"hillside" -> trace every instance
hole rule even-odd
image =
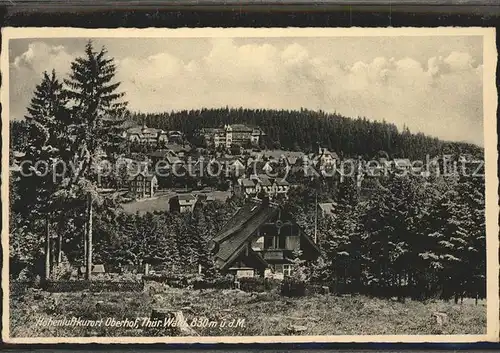
[[[131,117],[138,123],[144,123],[148,126],[169,130],[180,130],[193,140],[199,127],[218,127],[228,124],[240,123],[260,126],[267,135],[263,143],[264,147],[308,151],[315,149],[317,144],[338,152],[342,156],[362,156],[366,158],[372,158],[380,151],[385,151],[392,157],[416,159],[423,159],[428,154],[432,156],[442,153],[470,153],[476,155],[482,153],[482,148],[466,143],[444,141],[420,133],[414,134],[405,128],[402,132],[393,124],[385,122],[377,122],[362,118],[354,119],[337,114],[331,114],[320,111],[303,110],[297,111],[283,110],[237,109],[227,108],[205,109],[152,114],[134,113]]]

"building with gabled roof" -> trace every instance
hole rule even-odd
[[[224,273],[232,273],[238,277],[245,276],[262,276],[270,273],[275,277],[282,278],[290,273],[295,251],[301,250],[303,260],[315,261],[320,255],[319,248],[314,242],[300,227],[291,216],[279,206],[271,203],[266,199],[261,202],[250,201],[238,210],[229,221],[225,224],[211,243],[211,250],[214,254],[215,266]]]
[[[130,175],[128,178],[128,184],[129,192],[137,198],[149,198],[153,197],[158,187],[158,183],[156,175],[149,173],[145,171],[141,171],[135,175]]]
[[[168,143],[168,132],[161,129],[150,128],[143,124],[142,127],[132,127],[123,132],[123,137],[129,141],[144,144],[153,144]]]
[[[190,193],[184,194],[179,194],[169,199],[169,208],[170,212],[178,212],[182,213],[193,212],[198,200],[197,197]]]

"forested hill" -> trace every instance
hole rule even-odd
[[[240,123],[260,126],[267,135],[264,140],[267,147],[293,150],[312,151],[318,143],[346,157],[359,155],[367,158],[371,158],[380,151],[385,151],[392,157],[410,158],[414,159],[423,158],[428,154],[432,156],[442,153],[471,153],[476,155],[482,153],[482,148],[471,144],[455,142],[446,142],[420,133],[412,134],[407,128],[400,132],[394,124],[370,121],[365,118],[352,119],[341,115],[303,109],[299,111],[254,109],[242,109],[220,108],[183,111],[167,113],[148,114],[136,113],[131,116],[139,123],[144,123],[148,126],[170,130],[180,130],[191,136],[201,127],[220,127],[226,124]]]

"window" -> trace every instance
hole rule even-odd
[[[284,276],[291,276],[291,273],[292,269],[290,264],[284,264],[283,267],[283,272]]]
[[[286,247],[286,236],[284,235],[280,235],[279,238],[279,249],[285,249]]]
[[[265,240],[264,247],[266,249],[270,249],[274,248],[274,237],[272,236],[265,236]]]

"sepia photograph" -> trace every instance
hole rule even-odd
[[[497,132],[495,74],[497,59],[494,28],[403,28],[140,29],[6,28],[2,29],[2,155],[3,339],[13,343],[75,342],[184,342],[457,342],[498,341],[499,312]]]

